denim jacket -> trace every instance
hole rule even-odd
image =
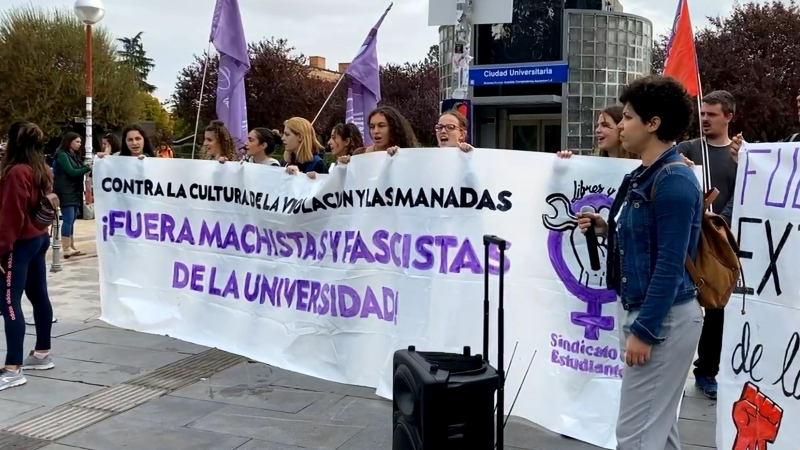
[[[687,251],[691,259],[695,259],[703,210],[702,191],[696,176],[686,164],[665,165],[683,160],[674,147],[666,152],[649,167],[641,167],[625,176],[609,213],[607,244],[609,251],[607,274],[608,287],[616,290],[625,311],[640,311],[631,328],[631,333],[644,342],[651,344],[662,343],[666,339],[659,336],[662,322],[672,306],[696,299],[697,291],[684,267]],[[654,182],[655,186],[654,200],[650,198]]]

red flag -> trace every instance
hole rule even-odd
[[[667,48],[667,54],[663,74],[675,78],[685,87],[691,96],[698,96],[700,91],[697,60],[688,5],[688,0],[679,0],[678,8],[676,14],[670,39]]]

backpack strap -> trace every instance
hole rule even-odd
[[[687,252],[685,256],[684,266],[696,288],[700,288],[705,283],[701,275],[698,271],[694,263]],[[704,194],[703,212],[707,211],[720,192],[715,188],[712,188]],[[654,201],[656,183],[658,180],[658,176],[666,167],[676,165],[685,165],[684,161],[676,162],[665,164],[654,176],[653,184],[651,190],[650,200]]]

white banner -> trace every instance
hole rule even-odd
[[[747,144],[740,156],[734,207],[733,227],[738,236],[741,260],[747,293],[744,302],[741,287],[726,309],[719,381],[717,413],[717,447],[724,450],[797,450],[800,446],[800,344],[800,279],[797,268],[800,264],[800,176],[797,172],[800,149],[796,143]]]
[[[505,405],[510,406],[534,352],[538,352],[513,413],[555,431],[606,448],[614,448],[622,364],[619,360],[615,295],[604,287],[604,272],[590,270],[584,237],[576,229],[575,213],[588,204],[606,215],[622,176],[637,166],[636,161],[582,156],[563,161],[547,154],[479,149],[467,155],[454,149],[408,149],[391,158],[382,152],[361,156],[315,181],[263,165],[155,159],[107,158],[97,161],[94,170],[103,320],[120,327],[170,336],[225,350],[289,370],[337,382],[374,387],[381,396],[391,398],[393,352],[411,345],[423,350],[460,352],[466,344],[481,353],[484,256],[482,237],[490,233],[509,240],[506,269],[506,362],[518,343],[508,376]],[[492,277],[491,362],[496,358],[497,276]],[[490,273],[497,275],[499,254],[494,248],[489,266]]]

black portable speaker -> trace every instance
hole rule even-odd
[[[394,356],[394,374],[393,391],[394,417],[393,450],[415,450],[428,449],[451,450],[471,448],[480,449],[491,449],[494,445],[494,402],[499,378],[497,372],[479,356],[470,356],[468,347],[463,355],[448,353],[416,352],[413,346],[406,350],[397,351]]]
[[[497,396],[498,411],[504,407],[503,396],[504,385],[503,362],[503,269],[500,270],[500,300],[498,314],[498,371],[491,366],[486,355],[488,348],[489,309],[488,266],[489,245],[498,245],[500,256],[499,267],[504,268],[506,242],[494,236],[483,236],[486,252],[483,334],[484,355],[471,356],[469,347],[465,347],[463,354],[427,352],[417,352],[414,346],[394,353],[393,403],[393,450],[460,450],[471,448],[478,450],[493,450],[496,444],[502,449],[503,437],[503,413],[495,415],[495,392]],[[495,426],[499,432],[495,442]]]

